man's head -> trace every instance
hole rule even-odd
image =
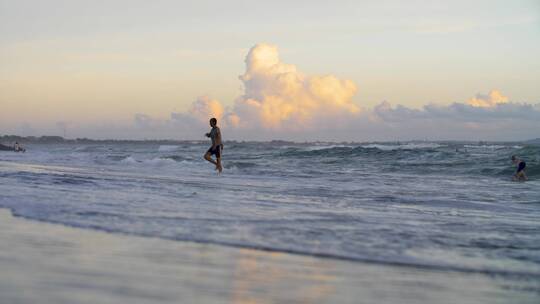
[[[511,159],[513,163],[515,163],[519,161],[519,159],[516,155],[512,155]]]
[[[217,124],[217,119],[215,118],[211,118],[209,122],[211,127],[215,127]]]

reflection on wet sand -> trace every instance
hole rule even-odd
[[[70,303],[128,303],[132,304],[167,303],[237,304],[242,303],[355,303],[453,303],[538,303],[538,281],[525,279],[507,280],[486,275],[361,263],[290,254],[148,238],[111,234],[31,221],[13,217],[9,211],[0,208],[0,303],[38,303],[43,304]]]
[[[240,249],[237,254],[236,265],[233,277],[232,290],[232,303],[239,304],[266,303],[276,303],[276,298],[295,299],[300,303],[319,303],[336,291],[334,285],[336,277],[331,274],[328,268],[330,264],[323,260],[312,260],[307,263],[296,264],[288,258],[286,254],[274,252],[266,252],[249,249]]]

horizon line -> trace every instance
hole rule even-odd
[[[422,139],[392,140],[374,140],[358,141],[354,140],[350,141],[307,140],[303,141],[281,139],[259,140],[241,140],[235,139],[227,140],[224,142],[245,142],[268,143],[277,142],[298,144],[307,143],[332,143],[336,144],[345,143],[399,143],[422,142],[453,142],[476,143],[518,143],[540,141],[540,137],[521,140],[489,140],[441,139]],[[101,142],[176,142],[180,143],[189,142],[208,142],[204,139],[143,139],[111,139],[98,139],[85,137],[71,138],[65,138],[61,136],[53,135],[29,136],[14,135],[10,134],[6,134],[4,135],[0,135],[0,141],[9,140],[21,140],[38,143],[44,143],[48,141],[49,143],[60,142]]]

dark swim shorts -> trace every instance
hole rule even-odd
[[[213,150],[211,146],[207,151],[207,153],[210,153],[212,155],[216,155],[217,158],[220,158],[221,156],[221,146],[217,145],[219,146],[216,146]]]
[[[518,166],[516,174],[517,173],[518,173],[525,169],[526,165],[527,164],[523,161],[521,161]]]

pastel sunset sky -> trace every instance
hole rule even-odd
[[[204,139],[210,117],[217,117],[227,139],[271,139],[347,141],[428,139],[521,140],[540,136],[540,0],[496,1],[280,1],[160,1],[0,0],[0,134],[35,135],[61,135],[67,129],[67,137],[146,139]]]

